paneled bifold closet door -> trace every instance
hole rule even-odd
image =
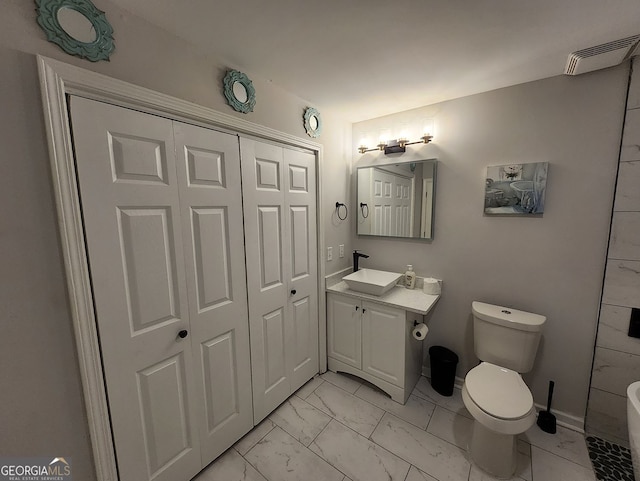
[[[253,425],[249,355],[246,286],[244,266],[239,158],[237,137],[90,100],[74,97],[70,98],[74,145],[94,300],[120,481],[179,481],[190,479]]]
[[[318,326],[315,155],[245,138],[240,138],[242,164],[245,235],[247,239],[246,252],[251,341],[254,420],[256,424],[318,372]]]
[[[247,299],[242,218],[241,180],[238,137],[178,122],[174,122],[174,130],[182,225],[184,237],[188,295],[195,363],[197,405],[203,466],[223,452],[236,440],[253,427]]]
[[[410,197],[413,191],[412,182],[409,178],[375,168],[373,172],[373,178],[371,195],[373,199],[374,223],[373,230],[376,235],[410,237],[412,230],[411,220],[413,215]]]

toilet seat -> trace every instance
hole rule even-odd
[[[483,362],[468,373],[465,379],[468,393],[472,400],[486,413],[499,419],[510,420],[520,419],[527,415],[533,406],[533,399],[531,393],[519,373],[487,362]]]
[[[506,434],[519,434],[525,431],[534,424],[536,415],[532,395],[519,373],[487,362],[483,362],[469,372],[465,378],[462,393],[464,403],[474,419],[495,432]]]

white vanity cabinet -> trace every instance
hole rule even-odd
[[[422,342],[414,339],[411,334],[415,322],[423,322],[423,315],[368,300],[329,292],[327,296],[328,364],[329,370],[350,373],[368,381],[377,386],[391,396],[393,400],[404,404],[421,375],[422,363]]]

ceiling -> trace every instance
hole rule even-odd
[[[312,106],[337,111],[354,122],[494,89],[562,74],[568,57],[571,52],[640,33],[640,0],[316,0],[112,0],[121,7],[178,36],[254,78],[261,77],[308,101]]]

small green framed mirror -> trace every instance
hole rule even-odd
[[[320,114],[318,110],[312,107],[305,108],[304,117],[304,125],[306,132],[310,137],[315,138],[319,137],[322,129],[322,124]]]
[[[250,79],[243,73],[236,70],[229,70],[225,76],[223,81],[224,95],[229,105],[236,111],[244,113],[252,112],[256,102],[255,90]]]
[[[106,17],[105,13],[100,10],[89,0],[35,0],[37,7],[37,22],[47,35],[47,39],[61,47],[66,53],[84,58],[94,62],[102,60],[108,60],[115,47],[113,40],[113,29]]]

